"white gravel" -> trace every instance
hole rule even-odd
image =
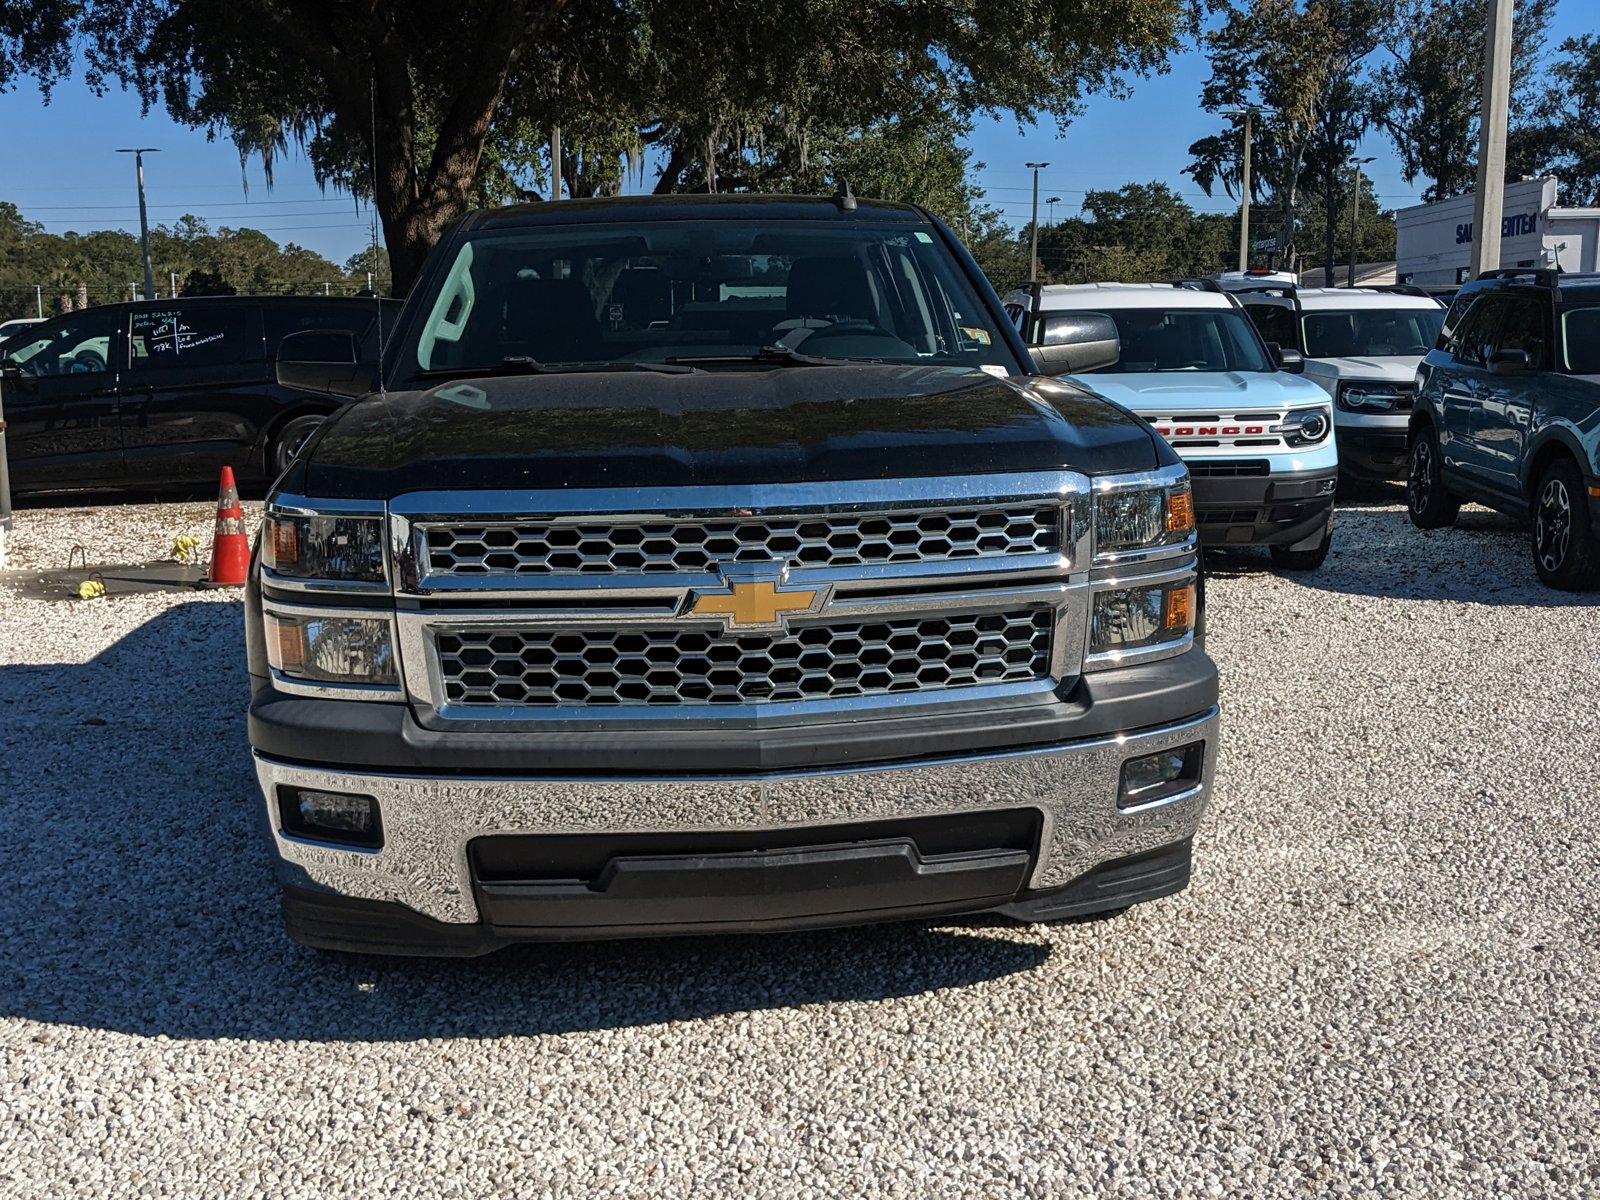
[[[1030,929],[971,922],[772,937],[523,949],[465,963],[325,958],[282,937],[241,717],[246,694],[237,597],[212,593],[49,604],[0,593],[0,1194],[8,1197],[1071,1196],[1600,1196],[1600,890],[1600,608],[1537,586],[1520,532],[1496,515],[1468,509],[1462,530],[1417,534],[1396,506],[1342,509],[1335,553],[1316,575],[1276,578],[1252,555],[1213,575],[1210,643],[1224,673],[1227,739],[1191,890],[1106,923]],[[99,557],[163,554],[175,533],[207,529],[209,505],[25,510],[13,545],[22,561],[57,566],[75,541]]]

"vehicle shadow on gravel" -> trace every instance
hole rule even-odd
[[[333,1041],[529,1035],[630,1026],[838,1000],[873,1000],[968,986],[1040,966],[1049,946],[994,930],[903,925],[784,935],[518,947],[476,960],[433,960],[324,955],[295,946],[283,933],[243,715],[247,692],[238,603],[191,602],[174,605],[83,665],[0,665],[0,1016],[150,1036]]]
[[[1312,590],[1353,596],[1549,608],[1585,607],[1600,604],[1600,595],[1558,592],[1541,584],[1534,572],[1526,524],[1494,511],[1472,505],[1463,509],[1454,527],[1424,532],[1412,526],[1404,506],[1377,503],[1340,505],[1336,516],[1333,547],[1323,566],[1313,571],[1278,573],[1285,582]],[[1222,584],[1231,579],[1272,573],[1267,551],[1248,547],[1240,550],[1207,550],[1206,567],[1209,583]]]

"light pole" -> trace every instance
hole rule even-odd
[[[1242,166],[1238,271],[1243,272],[1248,269],[1250,249],[1249,227],[1250,223],[1252,152],[1253,142],[1253,118],[1258,113],[1267,114],[1271,111],[1254,105],[1238,104],[1214,110],[1221,114],[1242,116]]]
[[[1352,196],[1349,259],[1349,271],[1347,279],[1347,288],[1355,288],[1358,262],[1358,229],[1359,201],[1362,182],[1362,167],[1376,160],[1371,156],[1364,157],[1350,157],[1346,162],[1354,171]],[[1331,287],[1331,276],[1327,282]]]
[[[142,157],[144,153],[159,152],[159,148],[142,147],[118,149],[118,153],[130,153],[135,156],[141,235],[144,281],[144,294],[147,299],[152,297],[154,292],[153,273],[149,243],[149,238]]]
[[[1481,109],[1478,168],[1471,256],[1471,275],[1475,278],[1500,266],[1504,193],[1513,7],[1512,0],[1488,0],[1487,8],[1489,17],[1485,46],[1483,92]]]
[[[1058,196],[1052,196],[1047,198],[1046,202],[1049,207],[1049,214],[1048,221],[1052,229],[1055,225],[1054,218],[1054,206],[1062,199]]]
[[[1038,237],[1039,183],[1039,171],[1048,167],[1048,163],[1029,162],[1024,165],[1032,171],[1032,217],[1030,231],[1030,282],[1037,282],[1038,274],[1038,257],[1037,253]]]

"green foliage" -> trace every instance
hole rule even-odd
[[[1554,174],[1561,180],[1563,204],[1600,206],[1600,36],[1589,34],[1565,40],[1558,49],[1561,56],[1549,70],[1549,84],[1537,102],[1532,118],[1514,134],[1508,152],[1513,168],[1523,174]]]
[[[1265,200],[1280,213],[1276,235],[1278,262],[1295,269],[1300,239],[1299,192],[1320,182],[1325,188],[1364,130],[1367,99],[1356,79],[1357,65],[1376,48],[1388,8],[1381,0],[1227,0],[1218,23],[1202,40],[1212,72],[1202,89],[1201,102],[1207,110],[1248,103],[1268,110],[1255,120],[1252,133],[1253,196]],[[1218,183],[1235,196],[1242,180],[1242,137],[1236,128],[1201,139],[1189,147],[1193,162],[1186,169],[1209,195]]]
[[[775,9],[769,0],[160,0],[83,0],[61,6],[57,25],[27,32],[0,25],[0,64],[54,81],[67,71],[59,40],[76,38],[87,50],[91,80],[120,80],[185,123],[223,134],[270,166],[292,140],[303,144],[321,180],[375,200],[402,290],[445,225],[474,204],[548,193],[550,165],[544,149],[552,125],[562,128],[566,152],[560,165],[568,190],[580,196],[616,192],[629,175],[663,192],[790,186],[809,192],[849,170],[865,195],[869,179],[904,193],[926,188],[943,212],[963,210],[955,141],[976,113],[1064,121],[1094,92],[1120,92],[1125,73],[1161,70],[1191,20],[1191,0],[963,0],[812,0]]]
[[[1153,182],[1087,193],[1081,215],[1040,228],[1039,253],[1045,282],[1070,283],[1103,281],[1153,282],[1212,274],[1231,266],[1236,252],[1237,220],[1229,214],[1199,214],[1165,183]],[[1026,279],[1026,248],[1020,255]]]
[[[142,281],[142,262],[137,235],[123,231],[52,234],[25,218],[14,204],[0,202],[0,317],[34,315],[41,296],[47,315],[85,303],[104,303],[131,298],[130,284]],[[152,260],[158,292],[169,292],[171,275],[177,274],[181,294],[315,294],[325,289],[345,294],[365,285],[365,272],[344,271],[314,252],[291,243],[282,246],[260,231],[222,227],[212,232],[203,220],[187,215],[169,227],[159,226],[151,231]]]
[[[1373,74],[1372,119],[1391,136],[1408,183],[1420,177],[1431,181],[1423,196],[1430,201],[1468,193],[1475,189],[1483,56],[1489,6],[1482,0],[1395,0],[1382,45],[1388,57]],[[1513,133],[1531,114],[1548,25],[1556,0],[1517,0],[1514,16],[1511,108]]]

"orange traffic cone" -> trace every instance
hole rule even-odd
[[[219,498],[208,582],[212,586],[242,586],[246,581],[250,553],[248,536],[245,529],[244,516],[231,466],[224,465],[221,471]]]

